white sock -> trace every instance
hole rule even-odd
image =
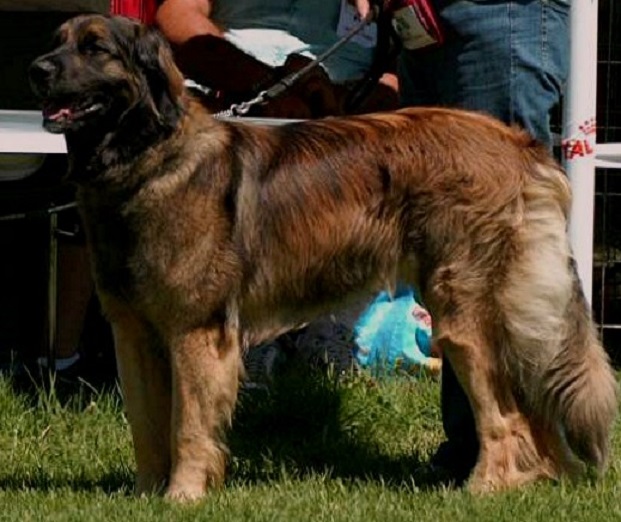
[[[54,364],[55,370],[60,371],[65,370],[74,364],[78,361],[80,357],[80,353],[76,353],[71,356],[63,358],[59,358],[55,359]],[[48,357],[39,357],[37,360],[38,365],[42,367],[48,367]]]

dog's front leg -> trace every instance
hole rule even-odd
[[[178,500],[193,500],[203,496],[207,488],[221,483],[224,478],[226,459],[226,448],[222,440],[223,431],[230,423],[237,396],[240,364],[239,337],[236,331],[228,330],[222,325],[217,324],[212,327],[196,329],[179,336],[171,342],[171,358],[173,383],[172,422],[172,473],[166,496]]]
[[[106,302],[110,317],[114,334],[116,357],[126,411],[131,429],[137,468],[136,494],[152,493],[163,490],[167,482],[170,471],[170,457],[171,379],[170,365],[162,349],[158,349],[157,339],[152,330],[126,307],[116,305],[112,307]]]

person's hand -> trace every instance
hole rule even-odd
[[[366,18],[371,10],[371,0],[349,0],[350,4],[355,6],[361,18]]]
[[[364,18],[368,15],[372,8],[373,0],[347,0],[350,4],[355,6],[357,11],[361,18]],[[400,0],[377,0],[377,4],[381,4],[382,8],[385,12],[391,12],[395,10],[400,4]]]

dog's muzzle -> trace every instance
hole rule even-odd
[[[51,59],[44,57],[37,59],[30,65],[28,72],[31,87],[36,95],[40,97],[44,97],[49,94],[51,84],[57,76],[58,68]]]

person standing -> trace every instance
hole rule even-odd
[[[402,16],[414,3],[425,4],[435,15],[443,36],[441,42],[416,49],[404,48],[400,54],[397,71],[399,78],[401,106],[445,106],[485,112],[507,123],[520,125],[541,142],[552,149],[553,139],[550,125],[551,111],[560,101],[568,75],[569,59],[569,0],[385,0],[382,7],[394,12],[394,17]],[[445,360],[442,367],[441,401],[443,426],[446,438],[432,460],[432,464],[444,469],[458,481],[465,480],[476,462],[479,449],[472,410],[449,361]],[[361,15],[365,16],[371,7],[368,0],[352,0]]]

